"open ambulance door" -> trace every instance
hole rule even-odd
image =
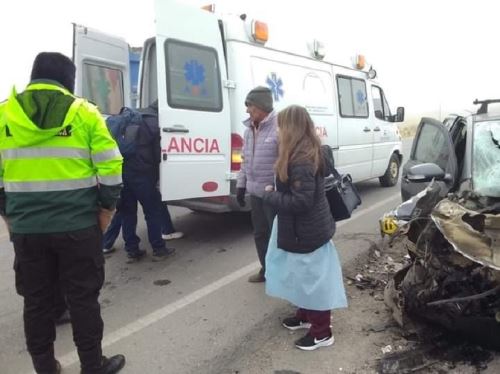
[[[160,171],[160,186],[163,200],[172,200],[229,195],[230,189],[229,173],[231,152],[230,145],[231,134],[228,92],[223,83],[226,78],[226,70],[222,38],[218,20],[215,15],[207,11],[180,4],[170,0],[156,0],[156,41],[158,85],[159,119],[162,138],[162,159]]]
[[[130,86],[129,47],[124,39],[105,34],[84,26],[73,24],[73,60],[77,68],[76,75],[75,94],[86,98],[91,102],[97,105],[103,115],[117,114],[123,106],[130,106],[131,95]]]

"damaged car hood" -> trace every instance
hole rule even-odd
[[[500,214],[490,214],[480,213],[467,209],[456,202],[446,199],[442,199],[435,207],[431,214],[432,219],[440,231],[453,247],[457,251],[472,261],[478,263],[496,270],[500,270]]]

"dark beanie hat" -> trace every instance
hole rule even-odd
[[[259,108],[265,112],[270,113],[273,109],[273,102],[271,90],[269,88],[262,86],[258,86],[250,91],[247,96],[245,102],[245,106],[253,105]]]
[[[71,59],[60,53],[54,52],[41,52],[36,57],[34,61],[31,73],[31,80],[46,79],[57,81],[72,93],[74,92],[76,67],[75,66]]]

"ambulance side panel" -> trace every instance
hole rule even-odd
[[[373,144],[374,140],[367,92],[370,87],[365,79],[366,74],[324,62],[253,45],[235,40],[229,40],[227,44],[229,79],[236,81],[236,88],[230,92],[232,133],[244,134],[244,126],[240,123],[248,117],[244,103],[245,97],[249,90],[258,85],[269,87],[273,93],[274,108],[278,111],[292,104],[306,106],[316,126],[316,130],[322,141],[333,149],[337,167],[340,172],[351,174],[355,181],[365,180],[373,177]],[[384,161],[387,168],[388,156],[386,155]]]
[[[262,85],[270,88],[272,92],[275,112],[288,106],[294,104],[305,106],[308,110],[316,126],[317,133],[325,144],[329,144],[335,151],[338,147],[338,140],[337,119],[334,96],[333,78],[330,65],[305,58],[261,47],[238,41],[233,40],[227,42],[228,68],[228,78],[236,83],[236,87],[230,93],[232,132],[243,135],[244,129],[242,123],[248,116],[244,102],[248,91],[257,86]]]

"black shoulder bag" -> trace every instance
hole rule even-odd
[[[335,221],[339,221],[350,218],[353,210],[361,204],[361,199],[359,193],[353,183],[350,174],[345,174],[341,175],[335,168],[333,154],[329,145],[323,145],[321,148],[324,162],[325,178],[325,192],[330,208],[331,213]]]

